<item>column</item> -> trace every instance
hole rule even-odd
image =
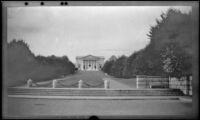
[[[87,61],[87,71],[89,67],[89,61]]]
[[[84,61],[83,59],[81,67],[83,71],[84,69]]]
[[[88,61],[86,61],[86,71],[88,68]]]
[[[86,70],[87,65],[87,61],[84,61],[84,68],[85,66],[84,70]]]
[[[99,70],[99,66],[97,62],[96,66],[97,70]]]
[[[92,61],[90,61],[90,70],[92,70]]]
[[[85,60],[84,65],[84,70],[86,70],[86,65],[87,67],[86,63],[87,64]]]
[[[91,70],[93,70],[93,61],[91,61],[90,65],[91,63]]]
[[[90,69],[90,61],[88,61],[88,69]]]
[[[96,72],[96,61],[94,61],[94,69]]]
[[[82,61],[82,70],[84,70],[84,61]]]
[[[94,65],[94,60],[92,63],[92,70],[95,70]]]
[[[93,61],[91,61],[91,70],[93,70]]]
[[[80,63],[80,70],[82,70],[82,60]]]

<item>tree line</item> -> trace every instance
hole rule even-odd
[[[75,65],[69,60],[67,56],[58,57],[53,55],[49,56],[40,56],[42,55],[35,56],[30,49],[27,43],[26,43],[22,40],[17,40],[15,39],[9,43],[7,43],[7,50],[6,59],[7,57],[6,65],[7,79],[8,85],[16,85],[21,84],[27,81],[27,79],[32,79],[35,81],[41,81],[48,80],[65,75],[73,74],[75,71]]]
[[[128,78],[135,77],[135,75],[151,75],[166,76],[170,76],[179,77],[185,75],[192,75],[192,57],[195,53],[194,49],[195,45],[195,41],[194,36],[198,36],[198,32],[195,31],[197,27],[193,24],[197,23],[193,16],[194,14],[192,10],[188,13],[183,13],[176,9],[170,8],[167,12],[160,15],[160,19],[156,19],[156,25],[150,27],[149,33],[147,34],[150,40],[149,44],[144,48],[131,54],[130,56],[125,56],[123,55],[119,57],[112,56],[109,60],[106,61],[102,69],[104,72],[116,77]]]

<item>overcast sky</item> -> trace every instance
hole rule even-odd
[[[150,26],[155,25],[155,19],[159,17],[162,12],[166,13],[166,10],[173,6],[120,6],[119,7],[113,6],[104,6],[88,7],[84,6],[80,7],[76,6],[72,7],[68,6],[69,7],[14,7],[8,8],[8,17],[7,34],[8,42],[14,39],[22,39],[28,43],[32,52],[36,55],[42,55],[46,56],[51,55],[61,56],[66,55],[73,62],[75,62],[75,56],[82,56],[90,54],[97,56],[103,56],[107,59],[112,55],[120,56],[121,55],[129,55],[136,51],[143,48],[148,44],[149,40],[146,34],[148,34]],[[187,12],[191,10],[191,7],[187,6],[174,6],[172,7],[180,9],[183,12]]]

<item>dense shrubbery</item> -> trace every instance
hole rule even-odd
[[[7,50],[6,69],[7,71],[6,76],[7,78],[5,82],[10,86],[17,85],[24,83],[30,78],[34,81],[39,81],[48,80],[54,78],[59,77],[62,75],[66,75],[73,74],[75,70],[75,67],[73,63],[68,60],[67,56],[60,57],[52,56],[45,57],[43,56],[36,56],[30,51],[29,47],[24,41],[20,40],[19,41],[13,40],[13,41],[7,44]]]
[[[179,76],[192,74],[192,57],[194,54],[194,47],[195,41],[194,36],[198,36],[198,32],[193,30],[198,30],[194,27],[195,22],[192,16],[193,13],[191,12],[188,14],[184,14],[177,10],[173,9],[169,9],[166,13],[161,15],[161,20],[156,20],[157,25],[151,27],[148,35],[150,39],[150,43],[143,49],[134,53],[128,57],[123,56],[118,58],[115,61],[107,60],[103,68],[103,71],[113,76],[126,78],[133,77],[136,75],[164,75],[169,76],[167,75],[174,76],[179,77]]]

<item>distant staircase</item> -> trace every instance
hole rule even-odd
[[[81,89],[75,88],[77,89],[58,88],[8,88],[8,95],[24,95],[43,96],[180,96],[184,95],[182,91],[178,89],[119,89],[109,89],[97,88],[99,89],[93,88],[87,89],[85,88]]]

